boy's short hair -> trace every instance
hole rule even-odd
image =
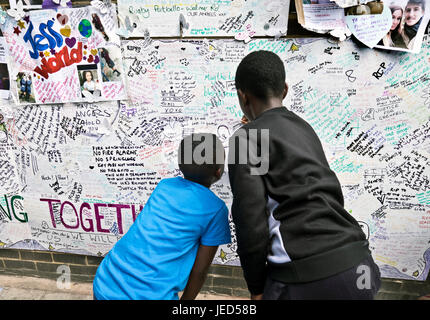
[[[425,0],[409,0],[406,5],[407,6],[412,4],[419,5],[420,5],[423,11],[425,11]]]
[[[236,71],[235,81],[236,89],[240,89],[243,91],[249,91],[258,98],[266,102],[269,97],[277,97],[281,96],[285,87],[285,77],[286,79],[284,64],[280,57],[273,52],[261,50],[250,53],[241,61]]]
[[[178,153],[178,165],[185,178],[189,178],[200,182],[204,182],[212,178],[216,170],[224,167],[225,157],[223,144],[215,134],[207,133],[195,133],[183,138],[179,146]]]

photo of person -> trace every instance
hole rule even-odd
[[[90,16],[92,16],[92,22],[96,30],[97,30],[102,33],[103,37],[104,37],[105,41],[109,41],[109,37],[107,35],[104,30],[104,27],[101,21],[99,16],[95,13],[94,13]]]
[[[23,102],[35,103],[35,100],[33,86],[31,74],[23,72],[21,72],[17,74],[17,84],[19,101],[22,103]]]
[[[103,82],[114,81],[121,81],[121,72],[117,69],[121,67],[121,53],[119,49],[115,50],[117,48],[99,48],[100,63],[101,67],[102,80]]]
[[[98,78],[97,65],[78,65],[78,71],[81,88],[82,97],[90,99],[93,97],[100,97],[101,95],[100,84]]]
[[[421,46],[422,39],[429,16],[426,12],[425,4],[426,0],[397,0],[389,2],[389,6],[392,17],[392,24],[390,29],[386,35],[381,40],[376,47],[394,50],[416,52]]]
[[[7,65],[8,64],[2,63],[0,63],[0,90],[8,90],[10,89],[9,76]]]
[[[404,17],[405,22],[404,27],[403,37],[409,50],[413,48],[415,39],[419,28],[423,19],[425,12],[425,0],[409,0],[405,8]]]
[[[392,15],[392,25],[389,32],[387,34],[377,45],[382,45],[388,47],[394,47],[407,48],[402,36],[401,29],[401,23],[403,16],[403,10],[401,6],[396,5],[392,5],[389,7]]]

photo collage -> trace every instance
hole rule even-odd
[[[1,82],[0,87],[3,86],[3,77],[11,76],[16,82],[16,86],[11,87],[11,94],[17,104],[41,104],[72,102],[83,102],[106,101],[126,99],[125,80],[122,68],[120,38],[115,32],[115,26],[116,12],[101,13],[97,8],[89,7],[82,8],[60,8],[56,10],[40,10],[27,12],[22,19],[17,20],[9,17],[1,27],[2,32],[8,42],[4,53],[5,59],[3,67],[0,59]],[[109,9],[115,11],[115,6]]]

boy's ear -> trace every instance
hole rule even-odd
[[[215,174],[215,178],[216,176],[217,181],[220,180],[223,174],[223,168],[219,167],[221,168],[216,169]]]
[[[288,92],[288,85],[289,84],[285,83],[285,87],[283,93],[283,98],[284,100]]]
[[[241,89],[237,89],[237,92],[239,97],[239,101],[245,106],[246,106],[248,102],[248,98],[246,94]]]

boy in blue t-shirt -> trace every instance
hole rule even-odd
[[[184,138],[181,142],[178,156],[180,169],[184,176],[161,180],[151,195],[142,211],[128,231],[114,246],[99,265],[93,284],[94,298],[98,300],[126,300],[130,299],[147,300],[178,300],[178,292],[184,290],[180,300],[194,299],[200,291],[206,277],[207,271],[220,244],[231,243],[231,238],[228,217],[228,210],[224,202],[215,195],[208,187],[220,179],[224,170],[224,150],[221,142],[214,134],[194,134]]]

